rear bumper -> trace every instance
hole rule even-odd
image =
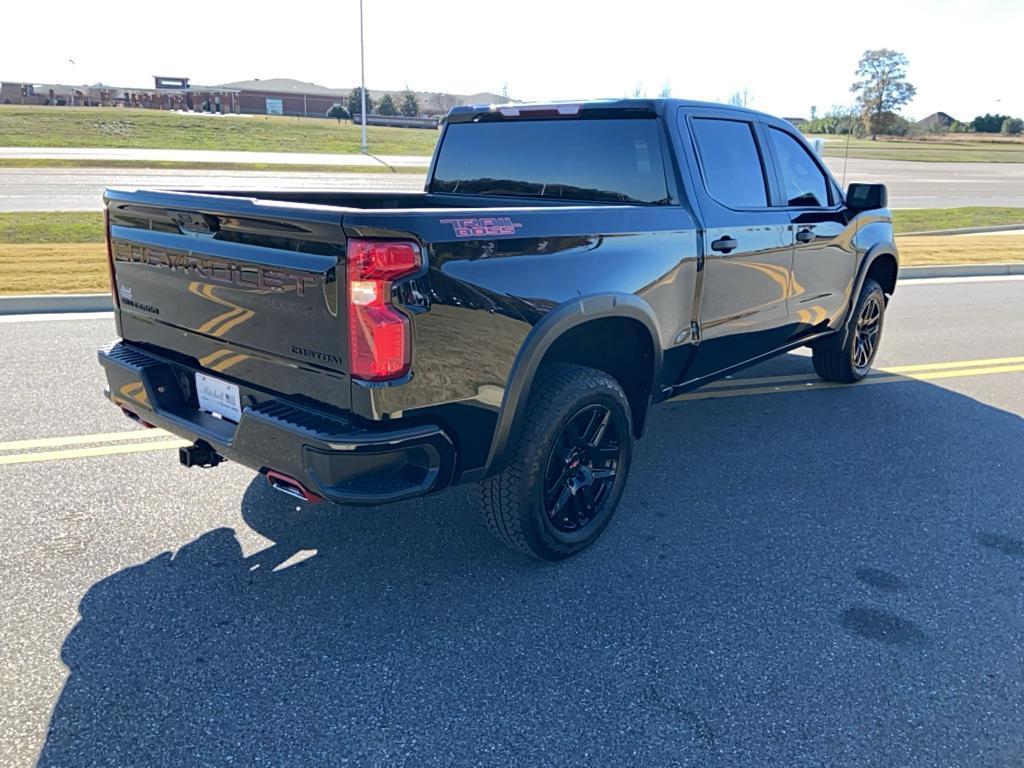
[[[239,382],[243,411],[238,425],[198,410],[194,385],[197,368],[152,354],[119,341],[98,351],[107,379],[106,397],[137,418],[195,443],[206,443],[221,455],[260,472],[270,471],[290,476],[316,494],[334,502],[348,504],[381,504],[437,491],[450,484],[455,460],[454,444],[440,427],[428,424],[394,429],[369,429],[337,415],[323,413]]]

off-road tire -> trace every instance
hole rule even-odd
[[[512,436],[512,452],[509,462],[502,472],[486,479],[480,483],[480,501],[486,523],[495,536],[510,547],[533,557],[550,561],[561,560],[582,551],[599,537],[610,521],[623,491],[630,464],[633,440],[631,413],[628,401],[619,383],[606,372],[578,365],[558,363],[541,367],[535,378],[524,413]],[[590,522],[572,534],[559,530],[545,508],[544,494],[545,478],[555,445],[570,421],[595,404],[607,409],[615,421],[620,449],[615,477],[605,495],[603,504]]]
[[[861,380],[870,372],[881,338],[884,322],[886,299],[881,285],[875,279],[867,278],[864,283],[854,309],[850,328],[844,344],[840,345],[837,339],[830,339],[812,346],[812,358],[815,371],[820,378],[828,382],[853,383]],[[858,345],[862,342],[858,334],[858,325],[865,313],[871,307],[877,308],[877,327],[874,333],[871,352],[867,357],[866,364],[857,364]]]

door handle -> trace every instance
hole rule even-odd
[[[795,236],[797,241],[801,243],[810,243],[817,237],[812,229],[800,229]]]
[[[738,247],[738,241],[732,237],[726,236],[711,243],[712,250],[726,254],[727,254]]]

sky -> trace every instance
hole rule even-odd
[[[1024,3],[1020,0],[891,0],[887,2],[814,3],[783,0],[698,2],[635,0],[614,3],[567,0],[364,0],[366,79],[369,89],[412,89],[466,94],[488,91],[528,100],[622,97],[640,86],[653,97],[668,83],[673,96],[723,102],[734,92],[747,89],[752,107],[778,115],[801,117],[852,102],[849,90],[860,55],[868,48],[893,48],[908,55],[908,80],[917,86],[917,97],[902,112],[915,119],[942,110],[963,121],[988,111],[1024,116],[1021,49]],[[42,7],[21,0],[7,4],[0,20],[0,80],[152,87],[152,75],[184,76],[201,85],[256,78],[290,77],[342,89],[359,83],[359,0],[273,3],[226,0],[137,0],[124,6],[51,0]]]

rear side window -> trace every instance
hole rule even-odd
[[[654,118],[631,119],[587,119],[513,120],[497,122],[453,123],[446,128],[430,188],[432,192],[474,195],[497,195],[627,203],[666,204],[669,198],[657,122]]]
[[[775,128],[769,128],[768,132],[778,162],[784,196],[789,206],[826,206],[830,205],[828,180],[804,146],[788,133]]]
[[[719,202],[731,208],[767,207],[768,199],[766,181],[760,156],[754,136],[752,123],[744,121],[710,118],[694,118],[693,127],[707,191]]]

